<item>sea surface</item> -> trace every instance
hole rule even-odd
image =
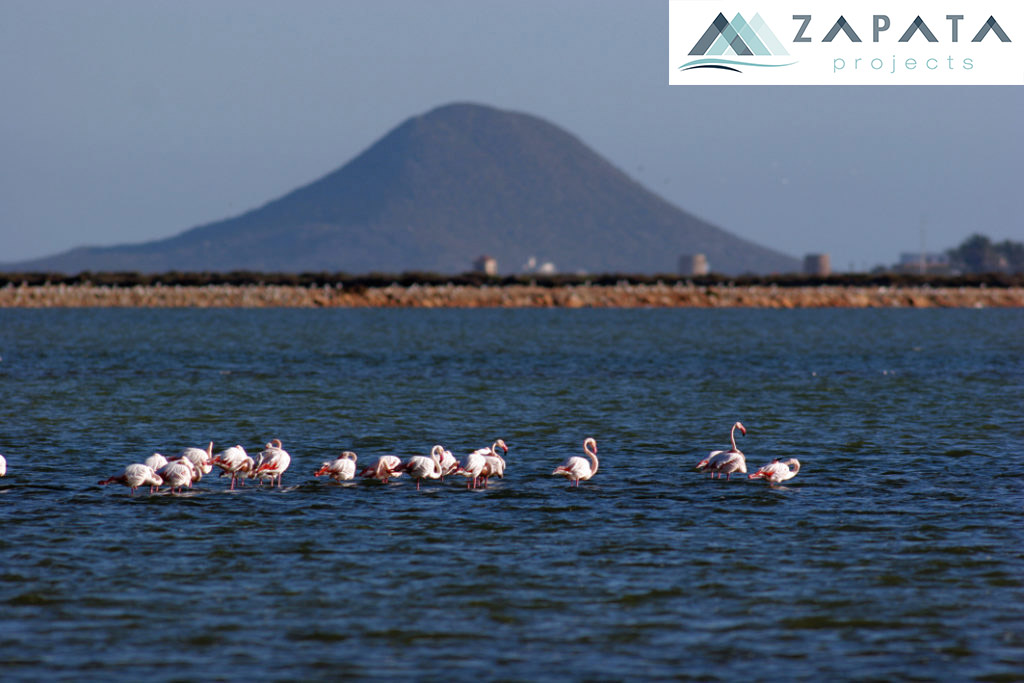
[[[1020,310],[0,310],[0,447],[9,471],[0,482],[0,675],[2,681],[217,680],[883,680],[1018,681],[1024,679],[1024,313]],[[252,455],[276,437],[293,456],[280,490],[253,484],[231,492],[228,480],[211,475],[179,495],[96,483],[155,452],[174,455],[187,446],[244,446]],[[416,486],[409,479],[339,484],[312,476],[321,463],[350,448],[364,465],[382,454],[424,454],[440,442],[460,457],[499,438],[509,444],[506,477],[474,492],[460,476]],[[724,448],[737,419],[749,430],[737,439],[751,470],[775,458],[796,456],[803,465],[798,477],[778,487],[740,477],[712,479],[693,468],[710,450]],[[550,471],[592,436],[598,441],[599,472],[576,489]]]

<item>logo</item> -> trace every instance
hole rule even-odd
[[[680,70],[714,68],[740,72],[739,66],[758,67],[771,67],[790,66],[795,63],[779,64],[745,61],[721,57],[721,55],[734,55],[740,57],[753,57],[788,56],[789,54],[758,13],[748,23],[739,12],[730,22],[723,14],[719,13],[715,19],[690,51],[689,56],[702,55],[707,57],[703,59],[692,60],[680,66]]]
[[[1000,0],[879,0],[869,4],[856,0],[669,0],[670,85],[1024,85],[1024,2]]]

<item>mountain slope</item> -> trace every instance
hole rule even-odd
[[[9,266],[6,270],[45,270],[71,273],[86,270],[122,270],[146,272],[255,270],[273,272],[344,271],[349,273],[419,271],[464,272],[482,253],[497,257],[501,272],[517,272],[530,256],[555,263],[561,272],[674,272],[680,253],[704,252],[716,272],[795,272],[797,260],[741,239],[684,212],[645,189],[564,130],[536,117],[470,104],[452,104],[409,119],[343,167],[264,206],[233,218],[204,225],[164,240],[105,248],[80,248],[55,256]]]

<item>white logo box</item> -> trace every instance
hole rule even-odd
[[[992,1],[930,1],[884,0],[878,4],[862,2],[798,1],[733,2],[709,0],[669,0],[669,84],[679,85],[1024,85],[1024,2]]]

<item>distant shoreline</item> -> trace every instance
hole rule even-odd
[[[835,285],[783,287],[768,285],[700,285],[691,283],[594,285],[590,284],[549,286],[530,284],[481,285],[446,284],[438,285],[392,285],[380,287],[307,286],[255,284],[241,285],[138,285],[121,287],[89,284],[8,284],[0,288],[0,308],[72,308],[95,307],[177,308],[324,308],[742,308],[1024,308],[1024,287],[843,286]]]

